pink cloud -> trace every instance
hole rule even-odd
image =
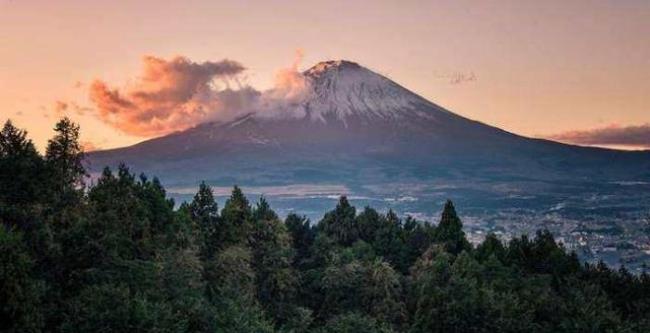
[[[144,57],[142,75],[132,84],[120,89],[109,87],[104,81],[96,80],[90,86],[90,98],[94,105],[100,120],[128,134],[145,137],[158,136],[186,129],[205,122],[220,120],[228,120],[245,113],[273,114],[279,110],[284,110],[296,105],[305,97],[309,83],[298,69],[302,56],[302,51],[298,50],[292,66],[276,72],[274,88],[261,92],[247,85],[242,86],[239,82],[245,67],[237,62],[229,60],[199,63],[193,62],[184,57],[177,57],[167,60],[151,56]],[[223,83],[226,89],[218,89],[217,83]],[[233,82],[238,89],[229,88]]]
[[[612,125],[600,128],[585,130],[580,130],[570,131],[550,136],[548,138],[554,140],[569,143],[584,145],[622,146],[643,147],[650,148],[650,123],[641,125],[629,126],[624,126]]]
[[[105,82],[97,80],[90,85],[90,98],[96,107],[98,117],[103,121],[129,134],[139,136],[151,136],[162,135],[194,126],[202,122],[215,119],[231,111],[230,103],[238,102],[245,104],[246,96],[254,92],[246,88],[238,90],[216,90],[213,82],[218,79],[228,80],[244,72],[244,67],[237,62],[229,60],[197,63],[183,57],[177,57],[167,60],[147,55],[143,60],[143,72],[133,85],[120,89],[110,88]],[[241,94],[241,100],[236,99]]]
[[[60,100],[56,100],[54,104],[54,111],[57,116],[60,116],[64,114],[68,109],[68,103],[65,102]]]
[[[99,150],[102,148],[89,141],[83,141],[85,142],[81,142],[82,148],[85,152],[96,151],[94,150]]]

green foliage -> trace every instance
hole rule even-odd
[[[395,332],[384,324],[371,317],[365,316],[355,313],[350,313],[344,315],[338,316],[330,320],[320,329],[316,332],[323,333],[390,333]]]
[[[404,243],[404,247],[401,261],[397,267],[402,274],[407,274],[410,268],[421,254],[424,253],[433,242],[435,238],[435,232],[436,228],[428,222],[420,222],[408,216],[403,223],[402,232],[402,238]]]
[[[291,212],[286,218],[285,221],[286,228],[290,235],[292,248],[295,249],[294,266],[300,266],[308,257],[310,248],[311,248],[315,240],[316,232],[306,217],[297,215]]]
[[[367,332],[650,332],[650,275],[633,275],[624,268],[615,271],[603,264],[583,265],[546,231],[503,242],[493,233],[474,248],[466,239],[460,218],[449,200],[437,225],[366,207],[359,215],[345,197],[313,227],[306,218],[290,213],[283,222],[263,197],[252,207],[240,188],[235,187],[220,213],[210,187],[202,182],[193,201],[176,208],[158,179],[133,175],[124,164],[114,172],[106,168],[91,187],[85,188],[78,127],[65,118],[58,125],[45,157],[39,155],[25,133],[8,122],[0,132],[0,247],[0,332],[13,332]]]
[[[192,219],[201,225],[207,224],[211,224],[213,219],[218,216],[218,206],[214,198],[212,190],[204,181],[199,185],[199,189],[189,207],[189,209]]]
[[[217,230],[217,237],[219,244],[223,247],[231,245],[244,243],[248,241],[248,237],[251,231],[252,223],[252,210],[248,201],[239,187],[235,186],[229,199],[226,200],[224,207],[221,212],[221,216],[220,223]]]
[[[284,324],[292,314],[299,278],[298,273],[292,265],[294,252],[290,236],[285,226],[279,219],[276,213],[272,211],[265,198],[260,198],[252,214],[254,219],[253,228],[249,243],[253,251],[253,267],[255,272],[257,297],[264,308],[275,320],[279,324]]]
[[[205,277],[208,285],[207,296],[215,308],[214,322],[219,331],[228,332],[273,332],[273,326],[265,317],[256,297],[255,271],[252,266],[253,260],[251,252],[248,248],[240,246],[232,246],[223,250],[208,263],[205,268]]]
[[[355,242],[359,237],[359,232],[355,222],[356,209],[350,205],[346,197],[342,196],[334,210],[325,214],[319,225],[320,230],[335,241],[341,245],[348,246]]]
[[[188,212],[192,220],[198,226],[200,237],[200,249],[201,257],[205,259],[212,258],[219,247],[218,231],[219,217],[218,206],[214,198],[212,190],[209,186],[202,182],[199,187],[198,191],[191,202],[188,207]]]
[[[436,230],[435,238],[437,242],[443,243],[445,248],[449,253],[458,254],[464,250],[468,250],[470,246],[462,229],[462,224],[460,219],[457,215],[455,208],[452,202],[448,200],[445,204],[442,214],[440,222]]]
[[[367,206],[357,217],[357,227],[359,231],[359,237],[366,242],[370,242],[374,241],[381,227],[381,217],[379,213],[375,210]]]
[[[487,260],[492,257],[495,257],[501,261],[505,260],[506,253],[506,249],[502,243],[495,234],[489,233],[481,244],[478,245],[476,249],[476,256],[479,261],[483,262]]]
[[[35,226],[35,220],[33,216],[42,209],[42,203],[46,197],[43,185],[46,179],[46,173],[45,164],[32,142],[26,136],[26,131],[17,128],[8,120],[0,132],[0,220],[17,227],[24,231],[31,231]]]
[[[406,318],[406,310],[403,298],[404,289],[402,283],[402,278],[400,274],[394,270],[392,266],[388,263],[379,259],[376,259],[366,264],[366,272],[365,283],[361,290],[362,303],[368,307],[369,315],[383,323],[401,325]]]
[[[33,202],[40,199],[39,192],[38,180],[43,178],[38,174],[44,172],[42,160],[31,141],[26,138],[27,133],[14,127],[11,121],[7,121],[0,133],[0,183],[2,190],[0,193],[0,201],[7,205],[20,205]]]
[[[128,287],[123,285],[107,284],[89,286],[80,291],[79,295],[67,302],[66,316],[61,328],[61,332],[99,332],[103,331],[118,332],[170,332],[181,331],[182,323],[174,322],[172,312],[169,306],[162,302],[155,302],[147,299],[141,295],[131,293]]]
[[[8,230],[0,224],[0,332],[39,332],[43,324],[42,310],[43,284],[33,277],[33,262],[26,249],[20,233],[13,230]]]
[[[507,254],[507,261],[514,263],[524,271],[528,273],[543,274],[551,274],[557,277],[575,273],[579,271],[581,267],[575,254],[567,255],[565,250],[559,245],[555,241],[552,235],[547,231],[538,231],[534,240],[531,240],[525,235],[520,238],[516,238],[511,241],[508,247]]]
[[[256,295],[255,284],[255,273],[252,267],[252,254],[248,248],[240,246],[233,246],[222,250],[212,261],[205,264],[205,277],[207,284],[208,294],[212,302],[217,303],[227,299],[236,299],[245,304],[254,304]]]
[[[60,208],[74,204],[78,201],[80,194],[80,187],[84,185],[84,179],[86,172],[83,163],[84,154],[79,140],[80,132],[79,126],[66,117],[65,117],[55,124],[55,136],[48,141],[45,157],[49,172],[49,181],[52,182],[52,194],[56,199]]]

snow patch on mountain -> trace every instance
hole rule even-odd
[[[411,93],[394,82],[355,63],[346,61],[331,61],[318,64],[304,73],[310,80],[312,89],[312,94],[306,104],[306,112],[313,119],[325,121],[327,114],[333,114],[339,119],[343,120],[352,115],[360,116],[366,118],[377,118],[391,119],[403,116],[405,112],[416,112],[417,107],[427,102],[418,96]]]
[[[376,119],[392,120],[407,116],[413,116],[431,119],[435,118],[435,112],[449,112],[404,88],[391,80],[379,74],[373,72],[353,62],[342,60],[321,62],[302,73],[306,80],[305,93],[303,99],[287,105],[281,110],[275,109],[268,112],[260,112],[258,116],[265,118],[276,118],[289,117],[302,119],[307,118],[311,120],[326,123],[328,119],[337,119],[345,123],[350,116],[365,120]]]

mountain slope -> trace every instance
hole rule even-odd
[[[525,138],[457,115],[413,93],[394,82],[355,63],[344,61],[327,61],[316,65],[303,73],[309,84],[304,100],[290,109],[270,113],[252,112],[231,121],[204,124],[191,129],[124,148],[91,153],[89,159],[94,169],[124,161],[138,171],[156,174],[172,184],[193,183],[202,179],[223,182],[249,183],[253,184],[343,181],[351,183],[385,181],[397,173],[402,180],[414,180],[440,176],[459,177],[526,177],[536,179],[588,179],[592,177],[606,177],[611,179],[648,177],[650,154],[625,152],[571,146],[548,141]]]

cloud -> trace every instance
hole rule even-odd
[[[215,81],[219,79],[229,87],[229,81],[244,71],[244,67],[237,62],[229,60],[197,63],[180,56],[167,60],[147,55],[143,60],[143,73],[132,85],[119,89],[111,88],[101,80],[94,81],[90,87],[90,98],[96,107],[98,117],[103,121],[129,134],[139,136],[156,136],[188,128],[203,122],[224,117],[236,108],[245,109],[249,99],[257,93],[249,87],[233,90],[229,88],[217,90]]]
[[[68,109],[68,105],[67,103],[63,101],[57,100],[54,104],[54,111],[57,116],[63,115]]]
[[[617,146],[642,147],[650,148],[650,123],[632,126],[624,126],[612,125],[605,127],[588,130],[582,130],[570,131],[550,136],[548,138],[554,140],[569,143],[584,145]]]
[[[70,112],[73,112],[80,116],[82,116],[87,112],[93,111],[93,109],[89,107],[82,106],[73,101],[67,102],[69,101],[56,100],[53,107],[55,116],[60,117],[65,115],[69,115]]]
[[[463,83],[476,81],[476,75],[472,72],[468,74],[460,73],[456,73],[450,78],[449,83],[455,85]]]
[[[90,141],[83,141],[82,143],[81,141],[82,148],[85,152],[89,152],[99,150],[102,148]]]
[[[96,79],[89,87],[90,99],[95,106],[100,120],[128,134],[145,137],[158,136],[186,129],[205,122],[231,119],[241,114],[253,112],[270,114],[271,110],[286,109],[286,106],[296,105],[304,98],[308,85],[306,78],[297,70],[302,58],[302,51],[298,50],[292,66],[281,70],[276,74],[274,88],[261,92],[247,85],[241,85],[244,66],[235,61],[227,60],[197,63],[180,56],[168,60],[151,56],[144,57],[142,75],[133,83],[120,89],[109,87],[107,83]]]
[[[472,72],[466,73],[455,71],[457,72],[450,72],[446,73],[440,72],[435,72],[434,75],[435,78],[444,80],[453,85],[457,85],[465,83],[472,82],[477,80],[477,76]]]
[[[304,97],[308,83],[306,78],[299,72],[298,67],[302,61],[304,53],[301,49],[297,49],[296,51],[294,60],[291,67],[279,70],[276,74],[275,79],[275,87],[266,93],[270,96],[274,96],[279,99],[289,100],[294,101],[299,100]]]
[[[74,102],[70,102],[70,106],[75,112],[76,113],[81,116],[85,114],[87,112],[91,112],[95,110],[93,108],[81,106]]]
[[[287,116],[292,117],[304,115],[304,109],[299,107],[301,103],[305,98],[310,90],[310,84],[307,78],[300,72],[298,68],[302,61],[304,54],[303,49],[296,49],[295,56],[291,67],[281,69],[276,72],[274,79],[274,87],[263,92],[257,107],[259,116],[275,117],[278,116]]]

